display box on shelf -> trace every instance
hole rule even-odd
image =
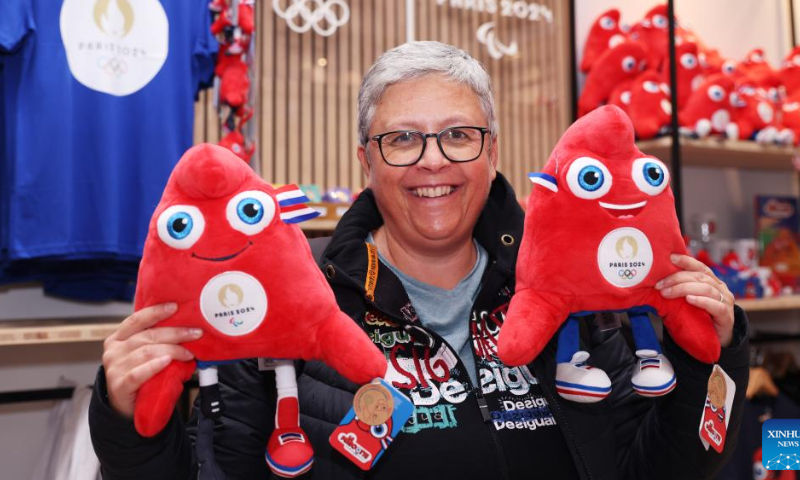
[[[760,253],[760,265],[771,267],[784,285],[790,287],[797,293],[800,276],[800,240],[798,236],[798,225],[800,221],[798,214],[798,201],[796,197],[760,195],[755,197],[755,219],[756,237],[759,243]]]

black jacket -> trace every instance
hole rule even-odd
[[[340,222],[319,263],[328,278],[341,309],[360,324],[390,360],[390,380],[417,403],[415,414],[373,471],[366,475],[329,446],[328,437],[351,405],[356,386],[320,362],[298,362],[298,382],[302,424],[316,451],[310,478],[533,478],[540,475],[599,480],[634,479],[687,479],[711,478],[733,449],[740,420],[748,372],[747,323],[743,312],[737,307],[733,346],[723,349],[720,364],[738,385],[724,455],[704,450],[697,436],[710,368],[686,355],[665,333],[664,350],[675,368],[679,386],[668,396],[652,401],[634,394],[629,381],[636,361],[620,330],[602,331],[591,318],[584,322],[583,343],[589,343],[593,363],[610,374],[614,389],[609,399],[590,405],[566,401],[555,395],[555,341],[529,366],[512,370],[499,363],[492,347],[514,288],[515,262],[524,219],[511,187],[499,174],[473,234],[490,256],[470,322],[481,389],[474,387],[457,358],[439,336],[420,325],[399,280],[381,263],[373,302],[364,294],[369,260],[363,239],[383,223],[369,189],[362,194]],[[193,418],[186,429],[176,415],[161,434],[152,439],[141,439],[130,422],[119,417],[109,408],[101,369],[90,411],[90,428],[106,480],[197,478],[197,458],[192,447],[197,422]],[[262,454],[273,425],[275,403],[274,374],[258,370],[256,361],[220,367],[220,381],[227,412],[214,428],[215,458],[230,480],[271,478]]]

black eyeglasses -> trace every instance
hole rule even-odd
[[[489,129],[485,127],[469,126],[456,126],[447,128],[437,133],[427,133],[411,130],[402,130],[383,133],[370,138],[378,143],[379,149],[384,160],[389,165],[401,167],[410,166],[419,162],[423,156],[427,145],[427,138],[436,137],[438,146],[444,157],[453,162],[468,162],[476,160],[483,151],[485,134],[489,133]]]

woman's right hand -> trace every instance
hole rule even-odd
[[[179,344],[199,339],[202,335],[202,329],[178,327],[152,327],[159,322],[168,318],[177,311],[177,305],[172,303],[148,307],[136,312],[124,320],[116,331],[104,341],[103,365],[105,372],[108,397],[110,404],[115,411],[126,418],[133,418],[136,395],[142,385],[166,367],[172,360],[189,361],[194,358],[191,352]]]

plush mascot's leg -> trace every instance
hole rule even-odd
[[[655,397],[665,395],[674,389],[676,385],[676,379],[672,365],[662,352],[661,346],[658,341],[647,313],[638,311],[629,313],[638,360],[636,369],[632,377],[633,388],[640,396]]]
[[[198,378],[200,389],[200,397],[201,409],[204,415],[208,419],[219,419],[224,411],[224,405],[221,398],[218,381],[218,374],[217,367],[203,364],[198,362],[199,371],[198,372]]]
[[[275,365],[276,384],[278,396],[275,421],[275,427],[267,445],[266,460],[272,472],[281,477],[292,478],[307,472],[313,466],[313,449],[305,433],[299,425],[299,413],[298,394],[295,371],[293,363],[287,360],[276,360]]]
[[[215,457],[213,440],[214,420],[206,417],[201,409],[198,415],[198,425],[197,436],[195,446],[198,465],[198,480],[227,480],[226,476],[216,461]]]
[[[579,326],[577,317],[569,317],[559,332],[557,353],[556,386],[558,394],[568,400],[583,403],[595,403],[607,397],[611,391],[611,381],[605,372],[601,369],[592,367],[587,364],[590,354],[585,351],[579,351]]]
[[[190,379],[196,368],[196,361],[172,361],[167,367],[142,385],[137,395],[134,416],[134,421],[137,432],[144,437],[153,437],[163,430],[174,413],[175,406],[183,390],[183,383]]]

